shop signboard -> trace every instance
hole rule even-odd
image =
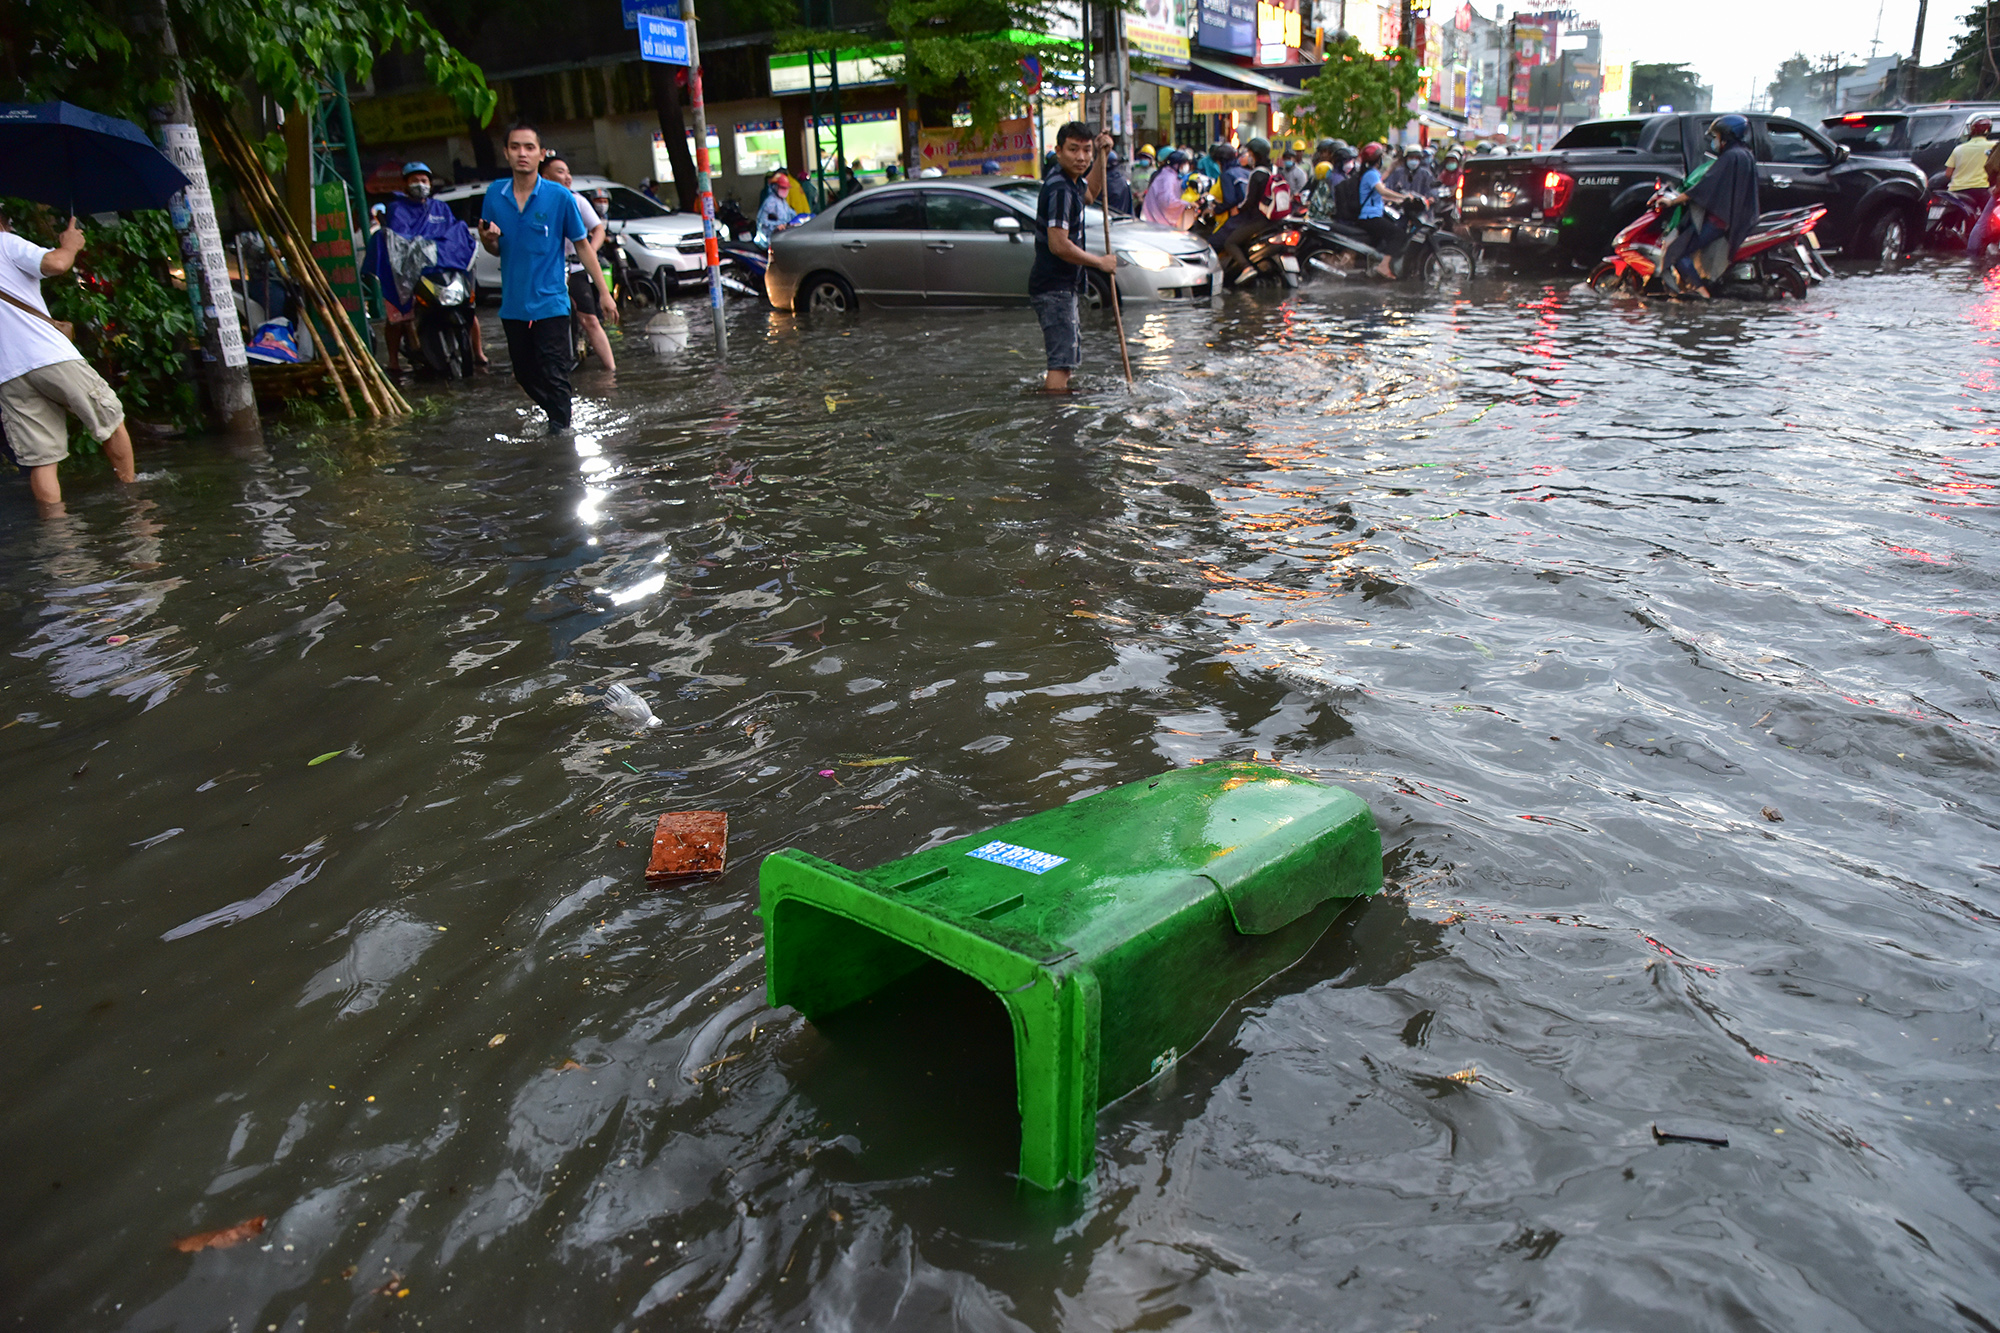
[[[1031,119],[1020,118],[1001,121],[992,135],[980,136],[969,126],[938,129],[924,128],[919,135],[919,151],[924,168],[937,167],[947,175],[979,175],[986,160],[996,161],[1002,175],[1037,175],[1035,131]]]
[[[363,144],[380,145],[466,134],[468,119],[446,95],[437,91],[353,99],[350,108],[357,137]]]
[[[1197,45],[1214,50],[1247,56],[1254,54],[1256,43],[1256,0],[1199,0],[1198,23],[1195,41]]]
[[[365,331],[365,321],[362,315],[362,293],[346,184],[338,181],[318,183],[314,189],[314,233],[311,251],[315,262],[324,275],[333,295],[358,328]]]
[[[1126,30],[1127,43],[1132,52],[1142,54],[1161,65],[1174,68],[1185,68],[1189,65],[1190,43],[1186,33],[1137,19],[1128,19]]]
[[[1251,92],[1196,92],[1191,94],[1193,111],[1198,114],[1254,114],[1259,108],[1258,94]]]
[[[1294,62],[1302,44],[1302,22],[1297,0],[1256,0],[1257,63],[1261,65],[1280,65]]]

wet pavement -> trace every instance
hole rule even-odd
[[[1131,319],[1139,391],[1125,393],[1107,325],[1091,327],[1078,398],[1034,397],[1040,339],[1028,315],[873,314],[843,325],[738,308],[726,374],[696,345],[668,363],[629,340],[616,387],[586,370],[575,438],[543,439],[504,379],[425,394],[427,415],[393,428],[274,431],[267,450],[193,442],[142,451],[138,490],[74,482],[69,518],[39,525],[19,494],[2,509],[0,798],[13,834],[0,921],[0,1144],[0,1320],[27,1329],[1902,1329],[2000,1326],[2000,1111],[1996,519],[2000,274],[1930,263],[1827,283],[1804,305],[1641,306],[1534,281],[1483,281],[1462,301],[1343,286]],[[822,1031],[764,1003],[754,875],[760,855],[788,845],[861,867],[1174,765],[1256,755],[1360,792],[1382,825],[1390,890],[1345,914],[1303,963],[1253,993],[1165,1078],[1102,1113],[1094,1184],[1055,1198],[1017,1192],[1007,1039],[984,996],[911,987]],[[653,818],[664,808],[728,811],[732,868],[717,880],[665,890],[642,879]],[[599,701],[614,680],[638,687],[663,721],[641,736]],[[264,1216],[263,1233],[231,1248],[178,1253],[174,1240]],[[1727,1134],[1728,1148],[1655,1140],[1674,1121]]]

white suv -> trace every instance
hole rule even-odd
[[[587,196],[609,194],[608,230],[619,237],[629,261],[644,274],[656,278],[663,292],[671,293],[676,286],[706,281],[701,215],[682,212],[600,175],[574,175],[572,189]],[[446,187],[436,193],[476,234],[487,183]],[[499,293],[502,284],[499,258],[476,246],[472,269],[476,284],[482,292]]]

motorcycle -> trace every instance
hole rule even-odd
[[[1804,300],[1813,284],[1831,273],[1818,254],[1818,242],[1814,229],[1827,210],[1823,205],[1763,214],[1734,255],[1718,286],[1753,282],[1766,297],[1778,293]],[[1664,230],[1667,208],[1661,201],[1671,191],[1657,190],[1646,210],[1613,239],[1613,253],[1589,273],[1588,286],[1601,293],[1668,294],[1658,272],[1665,239]]]
[[[423,358],[436,373],[450,380],[469,376],[474,362],[471,334],[476,297],[469,273],[460,269],[423,268],[413,289],[412,322]]]
[[[1983,210],[1981,199],[1968,193],[1948,190],[1949,171],[1941,171],[1928,178],[1929,191],[1925,200],[1926,222],[1920,244],[1925,248],[1959,254],[1965,253],[1972,228]]]
[[[1295,288],[1299,284],[1301,269],[1299,254],[1303,231],[1288,220],[1262,232],[1244,245],[1247,264],[1224,253],[1223,285],[1229,288],[1264,286],[1278,286],[1286,289]]]
[[[769,250],[748,241],[719,242],[718,253],[721,285],[726,293],[765,299],[765,275],[769,262]]]
[[[1404,223],[1402,245],[1391,263],[1400,277],[1433,288],[1457,288],[1474,276],[1477,261],[1470,246],[1451,231],[1433,207],[1421,200],[1411,199],[1402,204]],[[1384,257],[1366,230],[1354,221],[1311,221],[1305,226],[1300,255],[1309,272],[1356,277],[1372,271]]]

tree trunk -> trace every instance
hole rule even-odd
[[[488,128],[475,121],[468,121],[466,126],[473,153],[476,171],[481,179],[496,179],[510,173],[500,166]]]
[[[694,212],[698,210],[698,192],[695,168],[688,146],[688,133],[683,116],[681,94],[674,67],[660,62],[646,62],[651,89],[680,207],[683,211]]]

